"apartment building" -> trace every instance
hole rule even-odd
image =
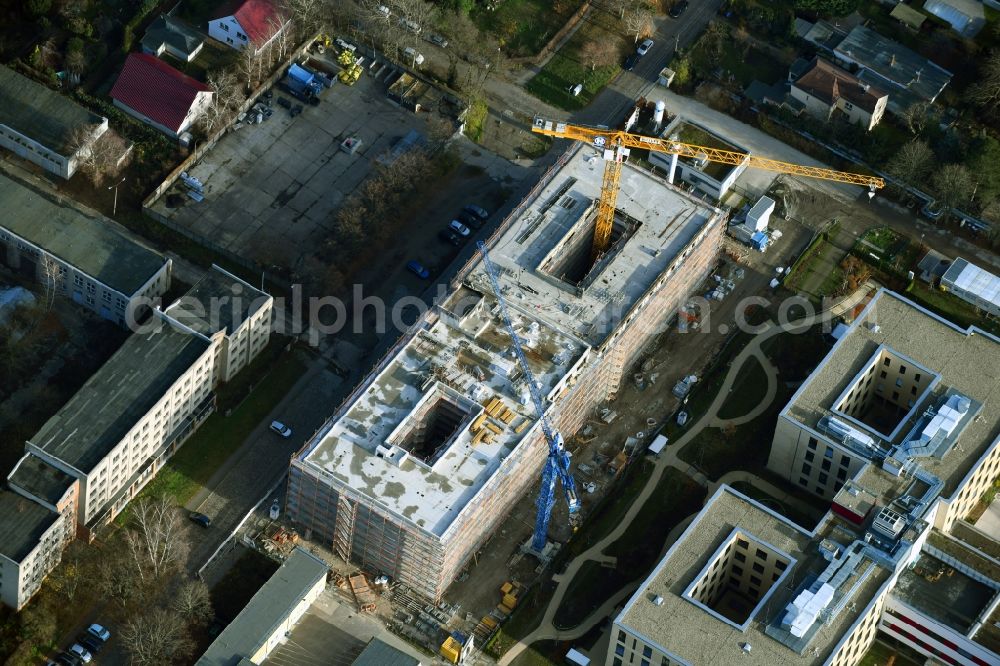
[[[291,462],[286,505],[290,519],[330,545],[338,555],[372,572],[385,573],[436,600],[523,496],[536,491],[547,448],[522,372],[508,350],[510,343],[489,279],[477,256],[458,273],[448,296],[401,338]],[[715,267],[725,219],[722,212],[682,193],[646,171],[624,166],[610,248],[595,261],[592,252],[595,212],[602,174],[593,148],[581,147],[568,152],[505,221],[489,243],[491,258],[500,272],[514,326],[524,343],[552,423],[564,433],[575,433],[600,403],[614,396],[635,359]]]
[[[1000,398],[1000,340],[977,329],[962,329],[891,292],[880,291],[794,396],[778,421],[769,467],[831,502],[831,509],[815,527],[800,525],[723,485],[617,616],[606,666],[660,666],[718,664],[817,664],[848,666],[859,663],[878,634],[904,644],[936,663],[977,666],[1000,663],[1000,563],[989,554],[999,552],[997,540],[964,520],[1000,470],[1000,413],[984,408]]]
[[[58,562],[63,548],[74,536],[70,517],[52,510],[18,494],[7,490],[0,490],[0,553],[0,602],[17,610],[21,609],[38,589],[45,577]]]
[[[214,410],[214,388],[250,362],[269,340],[272,298],[215,266],[211,272],[166,312],[157,311],[141,332],[136,332],[26,444],[24,456],[8,477],[6,494],[18,498],[18,507],[26,507],[24,521],[7,520],[7,513],[0,513],[0,529],[16,529],[24,546],[11,550],[0,585],[0,600],[19,608],[37,589],[28,573],[42,578],[58,561],[65,543],[74,536],[91,539],[95,530],[113,520]],[[227,303],[225,314],[211,315],[213,303]],[[196,306],[204,298],[204,309]],[[184,320],[174,319],[171,310]],[[234,293],[241,297],[233,304]]]
[[[124,326],[152,300],[166,292],[170,285],[171,261],[127,236],[111,221],[94,212],[86,213],[75,206],[48,197],[0,173],[0,199],[7,210],[16,210],[18,215],[6,215],[0,222],[0,262],[25,277],[40,282],[44,288],[92,310],[104,318]]]
[[[60,177],[68,179],[75,173],[79,158],[109,128],[107,119],[86,109],[60,94],[4,66],[0,66],[0,146]]]

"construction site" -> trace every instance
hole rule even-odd
[[[310,540],[328,544],[333,553],[375,575],[386,575],[436,602],[519,499],[535,491],[547,454],[544,434],[487,275],[477,258],[460,273],[449,296],[403,336],[291,462],[285,510]],[[545,403],[545,415],[560,432],[572,434],[615,395],[630,365],[716,265],[725,219],[723,212],[696,200],[643,171],[624,165],[609,246],[595,258],[592,248],[604,163],[592,148],[578,147],[568,153],[488,242],[514,326]],[[553,520],[553,541],[565,540],[571,533],[564,519]]]

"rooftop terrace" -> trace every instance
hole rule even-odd
[[[783,517],[723,485],[622,610],[617,620],[686,662],[701,665],[758,664],[767,666],[820,663],[829,656],[843,635],[889,577],[888,571],[859,554],[853,565],[843,568],[843,577],[830,579],[837,587],[830,606],[840,609],[854,602],[857,612],[837,612],[813,622],[800,639],[780,627],[787,606],[799,593],[815,584],[830,564],[821,547],[834,544],[842,549],[856,536],[841,527],[835,519],[825,522],[816,534],[809,534]],[[718,618],[683,596],[685,590],[731,536],[734,530],[787,555],[790,562],[785,577],[772,587],[764,601],[751,614],[743,628]],[[748,643],[752,647],[748,653],[743,646]]]
[[[437,309],[377,374],[359,388],[355,398],[328,422],[307,447],[303,460],[340,482],[373,498],[396,514],[439,537],[537,423],[519,367],[509,350],[510,340],[493,300],[466,286]],[[543,394],[549,396],[583,358],[585,346],[522,312],[512,302],[511,315]]]
[[[541,189],[522,214],[509,225],[490,251],[491,260],[505,273],[508,302],[531,308],[532,315],[592,346],[600,346],[659,277],[673,264],[688,243],[721,214],[719,210],[692,198],[646,172],[625,164],[622,172],[612,246],[595,264],[590,258],[595,202],[599,195],[604,166],[595,149],[582,145],[559,172]],[[480,289],[489,289],[487,278],[481,264],[474,269],[469,282]]]
[[[956,391],[972,399],[974,405],[994,405],[1000,403],[1000,340],[977,329],[965,330],[929,312],[894,293],[882,289],[798,391],[782,414],[815,429],[821,417],[827,416],[843,391],[872,359],[875,351],[882,345],[938,374],[939,380],[914,407],[897,429],[892,444],[897,444],[925,421],[924,412],[928,406],[939,406],[947,395]],[[944,482],[943,496],[949,497],[962,479],[996,440],[1000,418],[998,410],[981,409],[976,416],[965,420],[955,443],[944,453],[915,458],[921,467]],[[867,472],[870,483],[880,483],[876,477],[886,476],[883,483],[893,486],[901,481],[877,468]],[[889,443],[881,442],[882,449],[889,449]],[[878,438],[878,433],[869,429],[871,435]]]

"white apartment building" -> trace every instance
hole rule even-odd
[[[166,292],[170,285],[171,261],[125,235],[109,220],[94,212],[88,215],[76,207],[47,198],[36,191],[0,173],[0,198],[6,210],[17,210],[17,215],[5,215],[0,222],[0,263],[28,278],[42,283],[44,289],[50,289],[97,313],[102,317],[124,326],[129,322],[129,312]]]
[[[109,128],[107,119],[91,112],[62,95],[4,66],[0,66],[0,146],[67,180],[75,173],[80,155]],[[83,145],[74,145],[73,133],[80,130],[90,135]]]
[[[43,577],[59,559],[64,544],[76,534],[89,539],[95,530],[111,521],[157,472],[214,409],[214,388],[250,362],[268,343],[273,302],[271,297],[215,266],[183,299],[183,306],[156,313],[143,332],[136,332],[26,444],[26,454],[8,477],[8,504],[18,507],[18,516],[0,510],[0,541],[7,530],[11,547],[2,553],[5,559],[0,600],[19,609],[37,589],[33,576]],[[197,301],[204,299],[207,313],[211,303],[234,297],[237,292],[242,296],[218,319],[198,315]],[[183,322],[170,315],[170,310],[184,318]]]
[[[794,396],[780,417],[768,465],[811,492],[831,500],[831,509],[815,527],[801,526],[726,486],[721,487],[617,616],[606,666],[749,665],[817,664],[847,666],[859,663],[878,635],[900,642],[933,662],[961,666],[985,666],[1000,663],[1000,562],[992,558],[1000,543],[963,519],[1000,471],[1000,413],[985,408],[1000,399],[1000,340],[978,329],[964,330],[893,293],[880,291]]]

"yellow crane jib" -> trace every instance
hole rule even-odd
[[[733,165],[745,164],[750,167],[769,171],[868,187],[872,191],[884,187],[884,181],[880,177],[790,163],[750,154],[684,143],[675,140],[641,135],[602,127],[592,127],[549,120],[535,116],[532,128],[533,132],[557,138],[571,139],[590,143],[601,152],[605,162],[605,167],[595,227],[593,251],[595,258],[607,249],[611,236],[617,195],[623,161],[627,158],[631,148],[639,148],[686,157]]]

